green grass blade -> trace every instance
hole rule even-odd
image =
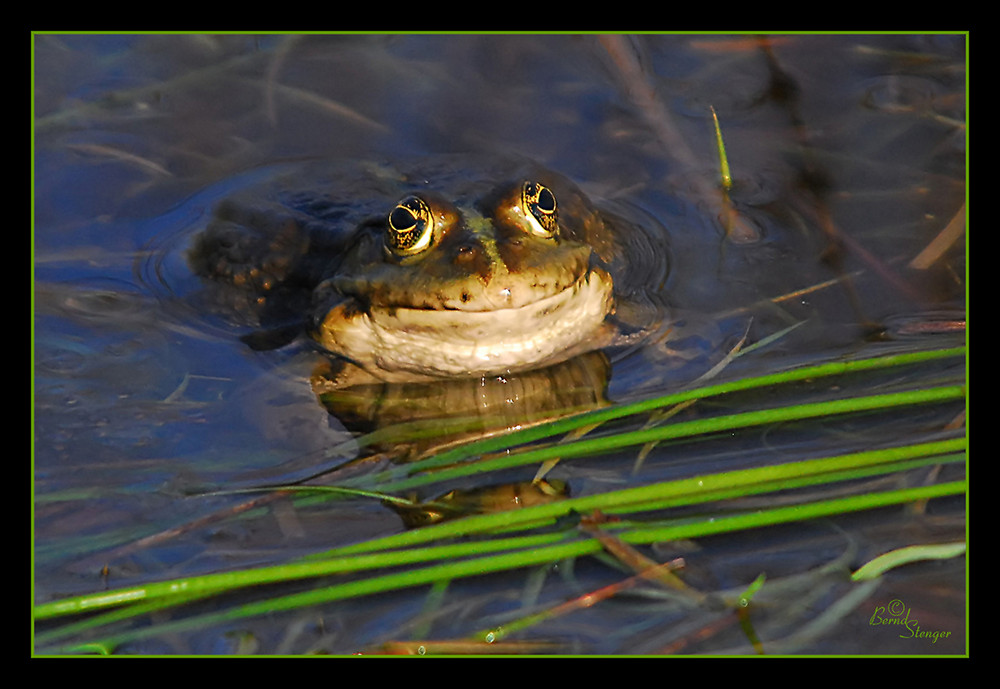
[[[872,467],[880,464],[895,468],[897,461],[929,456],[941,462],[941,455],[964,449],[965,439],[957,439],[795,462],[772,466],[702,475],[668,482],[630,488],[510,511],[470,517],[397,534],[333,550],[303,562],[196,577],[71,598],[35,606],[35,618],[39,620],[129,604],[163,597],[199,595],[249,586],[335,574],[351,573],[370,569],[545,545],[565,538],[560,534],[540,534],[527,537],[509,537],[408,550],[398,550],[455,537],[489,533],[496,530],[534,524],[543,519],[553,519],[573,513],[587,513],[596,509],[611,513],[631,513],[663,508],[666,500],[675,506],[714,500],[723,490],[740,489],[744,495],[769,490],[785,490],[794,479],[835,475],[850,469]]]
[[[548,563],[598,552],[602,546],[598,540],[581,536],[578,540],[514,552],[434,565],[420,569],[381,575],[304,592],[264,600],[228,609],[222,612],[198,616],[150,627],[131,630],[100,640],[101,645],[113,647],[123,642],[196,628],[218,623],[394,590],[430,584],[441,581],[503,571]],[[964,480],[949,483],[834,499],[813,503],[662,527],[632,529],[617,535],[624,541],[635,544],[700,537],[715,534],[786,523],[944,496],[961,494],[966,489]]]
[[[965,492],[964,481],[811,502],[760,511],[694,519],[649,521],[651,511],[905,471],[930,464],[954,463],[966,460],[966,438],[955,438],[698,476],[585,496],[509,511],[468,517],[342,547],[293,563],[151,584],[39,604],[34,610],[37,621],[93,612],[99,613],[38,633],[35,642],[49,645],[81,633],[90,633],[147,613],[247,587],[340,574],[351,574],[362,578],[311,591],[246,604],[218,613],[121,633],[100,642],[110,648],[120,641],[273,611],[554,561],[598,552],[600,544],[571,526],[538,534],[537,525],[596,510],[633,517],[605,526],[626,542],[639,544],[737,531]],[[605,435],[594,435],[553,446],[524,448],[472,463],[454,464],[499,449],[690,401],[745,390],[850,373],[921,363],[965,354],[963,347],[809,366],[774,374],[712,385],[591,412],[504,437],[482,441],[418,462],[321,489],[368,497],[500,469],[607,452],[658,441],[691,438],[781,422],[826,418],[963,399],[966,390],[960,384],[753,410]],[[890,552],[858,571],[856,578],[873,576],[902,563],[944,551],[925,550]],[[405,569],[388,574],[363,573],[391,567]],[[476,539],[450,543],[457,537]]]
[[[498,513],[472,516],[380,538],[328,551],[324,556],[330,556],[377,550],[406,547],[443,538],[450,538],[499,529],[507,529],[520,523],[532,523],[544,518],[555,519],[573,512],[587,513],[595,509],[610,513],[621,513],[629,508],[660,507],[665,500],[674,500],[674,505],[693,504],[706,495],[714,496],[727,489],[744,489],[748,494],[750,485],[772,483],[778,490],[786,487],[783,482],[811,475],[815,476],[923,457],[959,452],[965,450],[965,438],[957,438],[908,446],[855,453],[833,457],[805,460],[764,467],[699,475],[673,481],[641,486]]]
[[[720,172],[722,188],[727,191],[732,187],[732,179],[724,144],[721,129],[716,111],[711,106],[711,112],[713,120],[717,146],[720,163]]]
[[[403,491],[461,477],[545,462],[554,459],[566,459],[609,452],[632,446],[639,446],[649,443],[704,435],[776,423],[887,409],[894,407],[961,399],[965,393],[964,387],[958,385],[897,393],[889,393],[774,408],[708,418],[598,437],[591,437],[573,442],[510,453],[472,463],[460,464],[426,474],[379,482],[379,489],[385,492]],[[374,481],[371,476],[361,480]]]
[[[948,559],[964,554],[966,549],[966,544],[962,542],[943,544],[929,544],[905,547],[888,552],[873,559],[854,572],[851,578],[855,581],[859,581],[878,578],[888,570],[917,561],[932,559]]]
[[[393,480],[429,469],[449,465],[469,458],[503,450],[522,444],[565,434],[579,429],[613,420],[644,414],[694,400],[707,399],[731,393],[855,373],[912,365],[965,355],[965,346],[947,349],[913,352],[846,361],[839,361],[800,367],[785,371],[712,384],[640,401],[587,412],[542,425],[523,429],[512,433],[467,444],[418,462],[374,475],[367,480],[382,482]]]

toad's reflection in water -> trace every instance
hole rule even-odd
[[[610,369],[606,356],[600,352],[591,352],[559,364],[531,371],[469,379],[448,379],[430,382],[390,383],[375,378],[359,368],[336,361],[325,361],[316,368],[311,383],[320,403],[347,428],[358,433],[379,433],[379,443],[395,461],[413,461],[453,446],[535,425],[571,414],[606,406],[608,402],[605,395]]]
[[[488,486],[465,490],[453,490],[429,501],[405,503],[395,502],[388,503],[400,516],[407,527],[412,528],[438,523],[466,515],[490,513],[518,509],[557,501],[569,497],[569,487],[565,482],[557,479],[549,479]]]
[[[611,366],[602,352],[590,352],[555,365],[531,371],[469,379],[448,379],[429,382],[387,383],[350,364],[329,360],[318,366],[310,382],[321,404],[343,425],[356,433],[371,433],[378,438],[375,448],[395,462],[415,461],[451,447],[543,423],[570,414],[591,410],[608,404],[605,394]],[[397,512],[409,529],[468,515],[508,510],[564,499],[569,496],[569,487],[563,480],[549,479],[457,489],[422,502],[416,492],[401,500],[386,500],[385,504]]]

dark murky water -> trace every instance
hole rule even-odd
[[[745,333],[749,344],[796,326],[791,332],[724,369],[727,378],[857,354],[950,346],[964,342],[965,237],[934,253],[932,241],[965,212],[965,36],[780,36],[768,41],[728,36],[649,36],[622,41],[586,36],[35,36],[34,418],[35,602],[148,581],[276,562],[403,528],[397,515],[376,502],[274,503],[257,515],[199,526],[137,548],[140,540],[233,506],[240,496],[188,497],[200,491],[296,478],[358,452],[352,435],[318,403],[309,383],[318,357],[305,345],[255,353],[188,297],[197,288],[182,257],[186,242],[219,200],[260,181],[272,167],[320,157],[341,166],[449,153],[527,156],[573,179],[590,195],[663,226],[672,267],[662,294],[676,326],[667,343],[615,350],[604,396],[613,401],[641,399],[692,381],[710,369]],[[773,652],[848,653],[954,653],[964,651],[964,563],[955,560],[924,566],[885,583],[829,626],[818,625],[849,590],[841,572],[814,574],[852,549],[853,566],[892,546],[963,538],[963,505],[944,501],[940,509],[902,521],[854,517],[699,542],[703,558],[689,558],[689,578],[711,590],[744,586],[765,569],[786,588],[773,587],[757,631]],[[126,646],[122,651],[145,653],[349,653],[420,629],[425,590],[382,596]],[[668,601],[635,597],[557,621],[539,633],[578,653],[750,652],[737,623],[691,643],[717,616],[680,611]],[[538,573],[452,584],[442,613],[429,624],[433,638],[458,638],[527,599],[548,604],[621,578],[600,563],[582,561],[543,584]],[[555,470],[577,496],[611,485],[754,465],[775,448],[770,438],[740,438],[646,460],[646,476],[630,477],[628,462],[585,461]],[[937,427],[953,410],[865,426],[782,437],[776,451],[794,455],[868,447]],[[918,648],[867,626],[872,606],[896,597],[908,602],[930,626],[955,632],[949,642]],[[719,116],[734,181],[732,201],[753,241],[726,241],[720,215],[712,107]]]

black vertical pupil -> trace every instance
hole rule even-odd
[[[547,187],[542,187],[539,191],[536,204],[540,210],[546,213],[550,213],[554,212],[556,207],[554,195]]]

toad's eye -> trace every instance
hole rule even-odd
[[[402,257],[418,254],[431,246],[434,232],[434,219],[430,208],[427,203],[417,196],[409,196],[398,203],[388,216],[385,246],[390,253]]]
[[[521,196],[521,206],[533,234],[546,238],[556,237],[558,233],[556,197],[550,189],[538,183],[529,181],[523,184]]]

